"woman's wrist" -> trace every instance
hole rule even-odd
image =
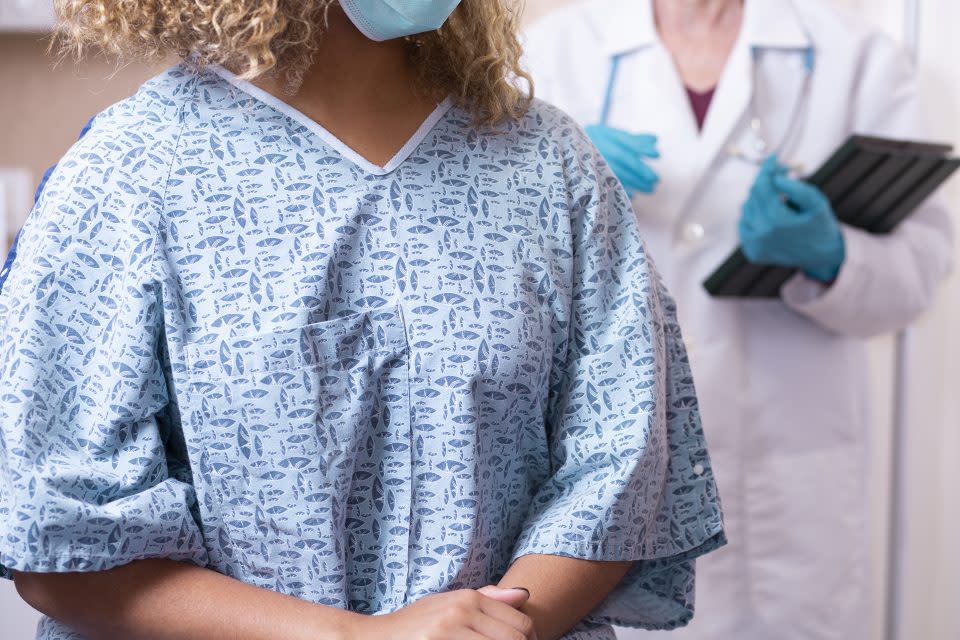
[[[302,634],[298,634],[296,640],[363,640],[368,626],[369,616],[331,607],[319,606],[312,619],[311,624],[304,625]]]

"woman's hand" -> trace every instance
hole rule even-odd
[[[536,640],[532,618],[517,610],[528,600],[529,594],[523,589],[504,589],[496,587],[485,587],[483,592],[470,589],[466,589],[427,596],[395,612],[379,616],[366,616],[353,618],[353,628],[348,630],[348,637],[361,640]]]
[[[538,640],[556,640],[561,638],[578,624],[614,590],[635,563],[631,561],[593,561],[554,555],[528,554],[515,560],[499,583],[504,586],[525,585],[530,588],[531,594],[522,606],[523,610],[534,622]]]

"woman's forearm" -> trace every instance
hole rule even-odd
[[[591,561],[551,555],[527,555],[516,560],[498,584],[502,587],[522,587],[529,590],[530,598],[521,610],[533,619],[539,640],[556,640],[577,624],[609,595],[630,569],[632,562],[609,562]]]
[[[15,579],[18,591],[29,604],[94,640],[124,639],[175,640],[340,640],[348,637],[347,627],[358,615],[251,586],[213,571],[190,564],[161,559],[152,559],[133,562],[107,571],[57,574],[17,573]]]

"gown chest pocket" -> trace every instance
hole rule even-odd
[[[410,419],[409,390],[409,351],[402,308],[395,306],[303,326],[191,345],[186,351],[189,423],[203,449],[200,468],[193,471],[207,498],[218,504],[206,533],[214,562],[227,573],[255,583],[271,584],[278,571],[299,572],[310,559],[310,571],[339,572],[349,561],[349,549],[327,548],[344,533],[336,530],[345,522],[391,515],[365,513],[386,503],[372,494],[382,490],[382,463],[393,452],[403,452],[409,462]]]

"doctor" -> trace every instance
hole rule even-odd
[[[539,96],[560,105],[584,125],[634,199],[643,235],[680,307],[725,510],[731,546],[698,562],[697,617],[681,638],[791,639],[866,638],[869,621],[868,447],[871,434],[864,338],[904,328],[931,305],[936,287],[950,269],[951,233],[945,210],[932,201],[889,236],[873,236],[839,224],[822,194],[788,176],[786,165],[810,172],[853,132],[922,139],[912,67],[891,41],[817,0],[595,0],[567,6],[541,20],[527,35],[528,60]],[[719,300],[708,296],[700,284],[739,243],[751,260],[800,268],[776,301]],[[801,211],[787,209],[782,198],[789,197]],[[658,155],[647,132],[658,136]]]

